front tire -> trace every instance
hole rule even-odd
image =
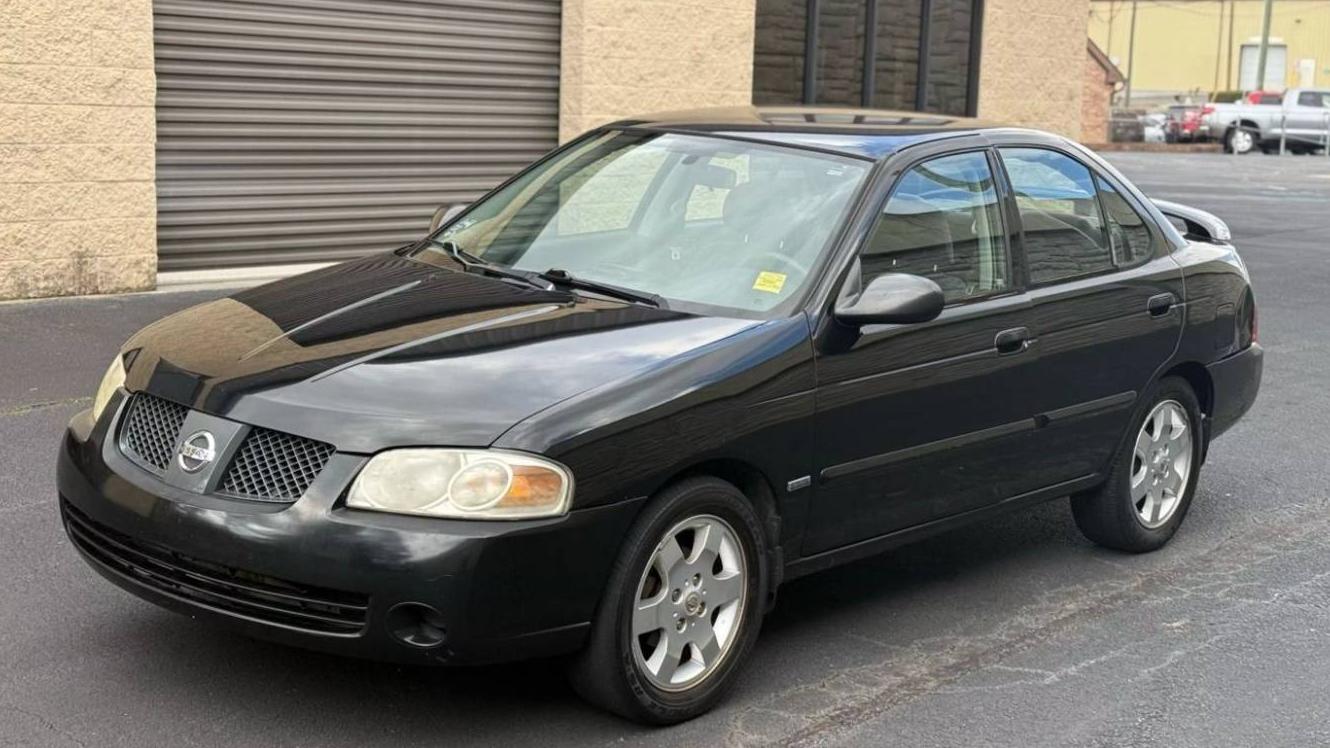
[[[629,719],[653,725],[675,724],[703,714],[717,703],[731,684],[755,641],[760,627],[767,577],[765,539],[760,521],[746,497],[733,485],[712,477],[689,478],[663,491],[647,507],[624,542],[593,623],[587,646],[569,668],[572,685],[586,700]]]
[[[1126,437],[1116,453],[1106,481],[1097,489],[1072,497],[1071,505],[1076,523],[1086,537],[1099,545],[1127,552],[1140,553],[1156,550],[1168,542],[1183,521],[1196,489],[1203,448],[1202,419],[1198,401],[1189,384],[1184,379],[1169,377],[1159,382],[1138,410]]]

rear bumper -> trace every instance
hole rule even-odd
[[[641,503],[634,501],[577,511],[552,520],[512,522],[449,521],[348,510],[340,504],[341,488],[326,494],[312,491],[292,505],[267,506],[209,496],[181,496],[126,460],[115,447],[104,447],[106,424],[94,428],[85,412],[74,419],[61,445],[57,471],[62,517],[72,542],[90,566],[119,587],[163,607],[230,626],[257,637],[308,648],[366,658],[418,664],[474,664],[558,654],[581,647],[620,542]],[[411,628],[422,620],[434,627],[419,630]]]
[[[1209,373],[1214,390],[1213,412],[1209,421],[1209,439],[1216,438],[1234,425],[1250,408],[1255,401],[1260,387],[1263,369],[1263,348],[1254,342],[1250,347],[1206,367]]]

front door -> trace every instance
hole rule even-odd
[[[911,167],[898,181],[859,253],[859,268],[864,283],[882,273],[907,273],[931,278],[943,289],[948,305],[936,321],[915,325],[871,325],[855,331],[833,326],[834,334],[819,342],[816,434],[819,487],[807,526],[803,554],[813,554],[987,505],[1028,488],[1030,478],[1016,457],[1035,420],[1031,370],[1035,357],[1024,331],[1030,324],[1030,305],[1016,282],[990,154],[983,149],[935,157]]]

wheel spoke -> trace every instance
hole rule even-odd
[[[663,587],[661,593],[651,600],[638,601],[633,615],[632,630],[634,634],[640,636],[660,629],[668,624],[668,620],[662,620],[662,615],[667,610],[668,589]]]
[[[1165,432],[1167,429],[1166,409],[1161,409],[1156,411],[1152,419],[1152,427],[1151,442],[1157,445],[1165,439]]]
[[[1180,496],[1183,490],[1184,480],[1174,464],[1170,464],[1168,473],[1164,481],[1163,488],[1174,496]]]
[[[719,553],[720,545],[722,541],[722,532],[709,523],[698,528],[695,532],[692,557],[689,559],[689,563],[694,564],[701,562],[711,562]]]
[[[1136,474],[1131,477],[1130,491],[1133,504],[1138,504],[1146,495],[1149,484],[1149,469],[1143,464],[1141,468]]]
[[[1141,459],[1143,465],[1148,461],[1153,445],[1150,434],[1143,427],[1136,440],[1135,449],[1135,456]]]
[[[666,629],[661,641],[646,664],[651,673],[665,683],[669,683],[680,665],[685,643],[682,637]]]
[[[744,586],[743,576],[736,572],[731,572],[727,574],[718,575],[706,584],[708,606],[719,606],[740,599]]]
[[[1154,523],[1159,522],[1163,512],[1163,507],[1165,502],[1163,488],[1157,488],[1151,491],[1151,497],[1152,501],[1149,516],[1149,522]]]
[[[708,667],[715,663],[719,656],[720,652],[720,646],[715,635],[710,626],[707,626],[706,632],[698,637],[698,641],[694,644],[696,651],[700,658],[704,667]]]
[[[660,573],[664,583],[668,586],[671,573],[684,559],[684,555],[676,537],[672,534],[663,540],[656,554],[657,569]]]

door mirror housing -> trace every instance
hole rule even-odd
[[[458,215],[469,206],[462,204],[448,206],[448,205],[438,207],[432,216],[428,232],[432,233],[442,225]]]
[[[939,285],[931,280],[920,276],[900,273],[886,273],[873,278],[862,290],[847,295],[837,302],[834,312],[836,319],[847,325],[858,327],[869,324],[913,324],[931,321],[939,316],[945,304],[945,296]]]

